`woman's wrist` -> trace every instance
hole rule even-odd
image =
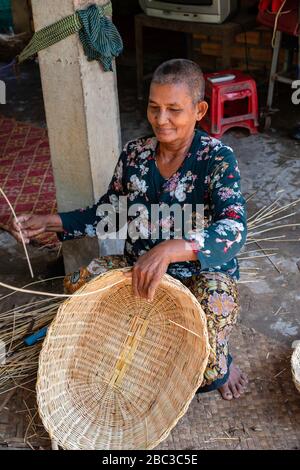
[[[176,240],[167,240],[161,243],[158,247],[160,247],[162,251],[163,258],[169,264],[178,262],[193,261],[197,261],[198,259],[197,254],[194,249],[193,244],[183,239]]]
[[[53,232],[63,232],[63,226],[61,216],[60,218],[59,214],[51,214],[46,216],[45,223],[46,227],[46,231]]]

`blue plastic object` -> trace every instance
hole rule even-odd
[[[45,338],[48,328],[49,327],[44,327],[44,328],[38,331],[32,335],[28,337],[24,340],[24,342],[26,345],[27,346],[32,346],[42,339]]]

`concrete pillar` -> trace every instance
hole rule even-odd
[[[75,34],[39,53],[39,59],[50,144],[52,162],[57,193],[58,211],[67,211],[93,204],[106,190],[121,149],[120,123],[116,76],[116,72],[104,72],[98,61],[88,62],[84,54],[78,34]],[[52,0],[48,2],[41,0],[32,0],[33,16],[36,31],[52,23],[73,13],[77,8],[84,8],[93,3],[101,5],[107,3],[107,0],[97,0],[92,2],[85,0]],[[88,239],[79,243],[68,243],[64,248],[65,271],[69,272],[86,263],[99,254],[97,241]]]

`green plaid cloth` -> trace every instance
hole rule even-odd
[[[77,12],[80,18],[83,27],[79,32],[79,36],[83,46],[85,54],[89,61],[96,60],[101,62],[105,71],[112,71],[112,62],[113,58],[119,56],[123,49],[123,43],[119,32],[110,19],[105,16],[103,7],[90,6],[87,10],[81,10]]]
[[[76,13],[58,21],[54,24],[50,25],[35,33],[31,41],[18,57],[18,62],[21,63],[34,55],[38,52],[49,47],[54,44],[79,31],[82,27],[80,20]]]
[[[31,41],[21,54],[17,58],[20,64],[38,52],[64,39],[74,33],[79,32],[79,36],[83,46],[85,54],[89,61],[96,60],[102,64],[105,71],[112,71],[112,66],[113,58],[118,56],[123,51],[123,43],[120,35],[117,29],[112,22],[106,15],[112,16],[112,9],[111,2],[103,6],[92,5],[87,10],[79,10],[73,14],[59,21],[52,25],[50,25],[35,33]]]

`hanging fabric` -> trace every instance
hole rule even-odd
[[[123,47],[123,43],[120,35],[117,29],[110,19],[105,16],[102,8],[100,7],[91,6],[86,10],[81,10],[77,12],[81,22],[82,27],[79,32],[79,36],[84,49],[85,54],[89,61],[96,60],[101,62],[105,71],[112,71],[112,62],[113,58],[118,56],[122,53]]]
[[[77,10],[74,14],[60,20],[36,32],[28,45],[17,58],[17,62],[21,63],[41,51],[62,40],[73,34],[78,33],[86,56],[89,61],[96,60],[101,63],[105,71],[113,71],[112,67],[113,59],[122,53],[123,47],[122,39],[117,29],[108,16],[112,16],[112,6],[110,2],[103,6],[92,5],[85,10]]]

